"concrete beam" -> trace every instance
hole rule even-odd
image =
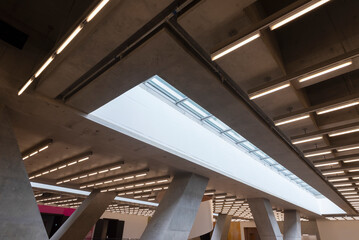
[[[154,240],[152,239],[161,240],[183,240],[188,238],[204,193],[206,187],[208,182],[208,179],[204,177],[190,173],[175,175],[166,193],[160,203],[154,215],[145,230],[140,240]]]
[[[44,240],[48,238],[30,183],[28,177],[16,139],[9,121],[6,109],[0,105],[0,191],[0,239],[11,239],[24,240],[29,239]]]
[[[251,210],[257,229],[260,236],[261,240],[283,240],[283,238],[273,212],[272,207],[269,200],[268,199],[258,198],[254,198],[252,199],[248,199],[249,206]]]
[[[301,228],[300,215],[298,211],[294,210],[285,210],[284,213],[284,240],[301,240]]]
[[[228,234],[232,217],[232,216],[224,214],[219,214],[211,239],[212,240],[227,240],[228,236]]]
[[[102,193],[95,189],[75,212],[66,221],[56,232],[51,238],[51,240],[83,240],[86,236],[86,235],[96,223],[108,206],[113,200],[117,194],[114,192]]]

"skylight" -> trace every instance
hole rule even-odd
[[[292,173],[243,137],[220,120],[189,98],[158,76],[154,76],[143,83],[148,87],[158,93],[172,103],[174,107],[183,110],[191,115],[196,119],[207,126],[212,130],[218,133],[222,137],[226,138],[238,147],[238,149],[247,153],[254,157],[273,170],[286,177],[314,195],[318,197],[322,196],[319,192]]]

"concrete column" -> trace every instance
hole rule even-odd
[[[254,198],[252,199],[248,199],[249,206],[251,210],[257,229],[261,240],[283,240],[283,238],[273,212],[272,207],[268,199],[258,198]]]
[[[0,210],[0,239],[10,239],[25,240],[30,239],[43,240],[48,238],[29,180],[13,131],[8,118],[6,109],[2,106],[0,106]]]
[[[232,217],[232,216],[224,214],[219,214],[211,239],[212,240],[227,240],[228,236],[228,234]]]
[[[168,189],[160,203],[154,215],[147,226],[140,240],[169,240],[167,239],[176,240],[184,240],[188,238],[204,193],[206,187],[209,179],[197,175],[187,173],[189,174],[179,174],[174,177]]]
[[[108,206],[113,200],[117,194],[114,192],[110,192],[102,193],[95,189],[88,197],[80,206],[65,222],[56,232],[51,238],[51,240],[83,240],[91,229],[96,223]]]
[[[298,211],[294,210],[285,210],[284,213],[284,240],[301,240],[301,228],[300,215]]]

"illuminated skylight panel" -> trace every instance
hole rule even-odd
[[[209,126],[219,134],[223,137],[225,137],[233,142],[243,150],[253,156],[264,164],[270,167],[291,180],[294,179],[292,175],[296,176],[262,151],[239,134],[232,129],[227,125],[204,109],[175,88],[159,77],[155,76],[144,82],[144,84],[170,101],[177,107],[189,113],[203,123]],[[313,188],[301,180],[298,184],[305,189],[311,192],[313,195],[320,196],[321,194]]]

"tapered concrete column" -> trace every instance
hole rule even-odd
[[[6,109],[2,106],[0,106],[0,210],[0,239],[8,239],[25,240],[30,239],[43,240],[48,238],[29,180],[13,131],[8,118]]]
[[[102,193],[95,189],[88,197],[80,206],[65,222],[56,232],[51,238],[51,240],[83,240],[91,229],[96,223],[108,206],[114,199],[116,195],[114,192],[110,192]]]
[[[228,234],[232,217],[232,216],[224,214],[219,214],[211,239],[212,240],[227,240],[228,236]]]
[[[294,210],[285,210],[284,213],[284,240],[301,240],[301,228],[300,215],[298,211]]]
[[[283,240],[283,238],[273,212],[272,207],[268,199],[256,198],[252,199],[248,199],[249,206],[251,210],[257,229],[260,236],[261,240]]]
[[[140,240],[169,240],[167,239],[176,240],[187,240],[195,219],[200,204],[209,179],[193,174],[181,174],[174,177],[168,189],[160,203],[154,215],[147,226]]]

